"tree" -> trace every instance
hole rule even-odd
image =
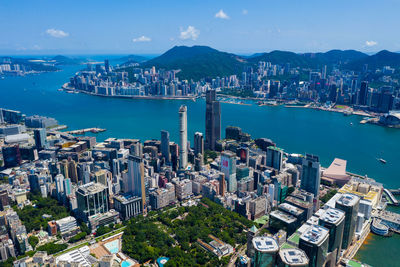
[[[29,244],[31,245],[34,250],[36,246],[39,242],[39,238],[35,236],[31,235],[28,239]]]

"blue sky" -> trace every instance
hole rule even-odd
[[[400,8],[400,0],[318,0],[274,0],[188,0],[184,1],[166,0],[161,1],[155,0],[78,1],[18,0],[12,1],[0,0],[0,54],[88,54],[106,53],[125,54],[154,54],[161,53],[176,45],[207,45],[220,50],[244,54],[276,50],[288,50],[296,52],[309,52],[326,51],[332,49],[353,49],[370,52],[386,49],[393,51],[400,51],[400,20],[397,15]]]

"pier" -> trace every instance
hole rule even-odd
[[[82,135],[88,132],[94,133],[98,133],[106,131],[106,129],[98,128],[86,128],[84,129],[74,130],[70,131],[66,131],[65,133],[73,135]]]
[[[390,192],[394,195],[400,195],[400,188],[396,189],[389,189]]]
[[[396,232],[394,233],[400,234],[400,214],[388,211],[382,211],[375,217],[380,219],[382,223],[389,227],[391,231]]]
[[[390,190],[386,189],[384,189],[385,197],[386,195],[389,199],[389,200],[388,204],[391,204],[396,206],[400,204],[399,203],[398,201],[394,196]]]

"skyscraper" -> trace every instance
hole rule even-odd
[[[39,128],[41,129],[36,129],[34,130],[34,134],[35,144],[37,149],[45,149],[47,146],[46,133],[46,129],[44,128]]]
[[[179,110],[180,128],[180,145],[179,149],[180,155],[180,160],[179,165],[180,169],[185,169],[187,165],[188,160],[187,147],[187,107],[184,105],[182,105]]]
[[[203,134],[199,132],[196,132],[194,136],[194,152],[196,156],[199,154],[204,155],[204,145]]]
[[[254,248],[253,265],[251,266],[258,267],[271,267],[276,266],[276,260],[279,249],[279,246],[277,242],[274,238],[267,236],[258,236],[253,238],[252,243],[252,244]]]
[[[231,192],[235,192],[237,189],[236,168],[236,154],[230,151],[225,151],[221,153],[221,167],[220,165],[221,171],[225,174],[225,178],[227,181],[228,187],[228,191]]]
[[[364,81],[361,82],[361,83],[359,95],[358,104],[363,106],[367,105],[368,88],[368,82]]]
[[[161,153],[163,158],[164,156],[166,163],[170,163],[171,159],[169,143],[170,143],[169,132],[164,130],[162,130],[161,133]]]
[[[353,239],[355,230],[360,199],[358,196],[350,194],[344,194],[336,201],[335,208],[339,209],[345,212],[344,228],[343,232],[343,236],[342,249],[347,249],[351,243]]]
[[[105,70],[108,74],[110,71],[109,60],[107,59],[105,59],[104,63],[105,61]]]
[[[206,124],[206,136],[205,145],[206,149],[215,150],[215,144],[217,140],[220,140],[221,136],[221,111],[220,102],[216,100],[216,90],[208,90],[206,93],[206,116],[205,120]]]
[[[145,191],[144,170],[144,165],[142,159],[139,157],[130,155],[129,157],[128,155],[128,171],[127,184],[128,192],[126,193],[130,193],[134,196],[137,196],[142,198],[142,210],[144,210],[144,205],[146,201]]]
[[[266,165],[280,171],[281,167],[282,167],[283,151],[283,150],[274,146],[271,146],[267,148],[267,156],[266,161],[267,161]]]
[[[309,267],[319,267],[324,265],[328,251],[328,240],[329,234],[327,229],[321,226],[313,225],[304,232],[300,237],[299,244],[299,248],[305,252],[309,259]]]
[[[311,154],[306,154],[306,158],[303,158],[302,165],[301,187],[299,188],[303,189],[308,192],[314,194],[314,198],[318,198],[319,194],[320,180],[320,165],[318,156],[310,155]]]
[[[329,208],[325,213],[320,216],[319,221],[319,225],[324,227],[329,230],[329,235],[328,252],[335,253],[328,258],[331,258],[335,266],[340,257],[340,253],[343,237],[344,225],[345,213],[339,209]]]

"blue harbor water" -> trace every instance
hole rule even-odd
[[[254,137],[268,137],[289,153],[313,153],[319,156],[323,166],[328,166],[335,157],[348,160],[348,170],[362,175],[366,174],[390,188],[400,188],[400,173],[398,167],[400,163],[400,130],[365,124],[358,124],[361,118],[357,116],[346,117],[339,113],[333,113],[301,108],[292,108],[234,104],[222,103],[222,129],[229,125],[239,126]],[[195,131],[204,131],[205,105],[204,100],[139,100],[99,97],[83,94],[71,94],[57,90],[77,71],[84,66],[65,66],[61,72],[46,73],[22,77],[7,77],[0,81],[0,107],[19,110],[28,115],[38,114],[54,117],[62,124],[68,125],[70,129],[76,129],[92,127],[107,128],[106,132],[96,135],[99,140],[112,137],[138,138],[144,140],[152,138],[160,138],[160,130],[164,129],[170,131],[172,140],[178,141],[178,110],[180,105],[184,104],[188,106],[188,123],[189,137],[192,138]],[[386,160],[387,164],[380,163],[376,158],[382,158]]]
[[[222,103],[222,129],[229,125],[239,126],[254,137],[268,137],[289,153],[312,153],[318,155],[323,166],[327,167],[336,156],[348,161],[347,169],[352,172],[372,177],[389,188],[400,188],[400,130],[365,124],[358,124],[362,117],[352,116],[345,117],[341,114],[302,108],[292,108],[234,104]],[[93,127],[106,128],[106,132],[96,135],[98,140],[103,140],[108,137],[137,138],[144,140],[160,137],[160,130],[164,129],[170,131],[171,139],[178,142],[178,110],[180,105],[184,104],[188,106],[188,127],[190,140],[196,131],[204,131],[205,105],[204,100],[138,100],[100,97],[82,94],[72,94],[57,90],[84,66],[65,66],[62,71],[21,77],[10,77],[0,80],[0,107],[19,110],[28,115],[38,114],[54,117],[62,124],[68,125],[70,130]],[[386,239],[373,236],[368,245],[362,248],[356,258],[375,266],[379,266],[379,254],[369,252],[386,245],[394,246],[395,250],[385,250],[385,256],[395,258],[400,242],[398,236]],[[388,164],[380,163],[377,158],[384,158]]]

